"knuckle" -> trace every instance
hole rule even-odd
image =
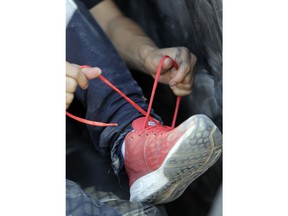
[[[186,54],[191,52],[189,50],[187,47],[186,47],[181,47],[181,48]]]
[[[74,97],[74,94],[66,94],[66,104],[69,103],[69,104],[73,101]]]
[[[190,62],[184,61],[181,63],[181,67],[183,68],[183,72],[186,74],[190,72],[191,70],[191,66]]]
[[[75,74],[74,75],[76,80],[80,80],[81,76],[81,74],[82,72],[78,70],[75,70]]]
[[[77,84],[76,80],[72,79],[68,79],[68,81],[66,83],[66,88],[69,92],[70,91],[74,92],[76,89],[78,84]]]
[[[75,67],[71,68],[70,69],[68,72],[68,76],[76,80],[78,80],[80,77],[82,72],[77,68]]]
[[[195,56],[192,52],[191,54],[191,58],[189,59],[191,59],[191,63],[195,65],[197,61],[197,59],[196,54]]]
[[[183,83],[190,85],[192,80],[192,77],[189,73],[189,75],[185,77]]]

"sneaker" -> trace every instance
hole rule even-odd
[[[132,122],[133,131],[129,132],[125,138],[125,151],[124,160],[125,168],[129,178],[130,192],[130,201],[139,202],[148,202],[156,204],[161,204],[170,202],[178,198],[192,182],[214,164],[220,156],[222,151],[222,135],[220,131],[210,119],[204,115],[195,115],[188,119],[176,128],[161,125],[152,118],[148,121],[148,126],[143,130],[143,123],[146,117],[138,118]]]
[[[132,126],[134,130],[127,134],[125,138],[125,146],[124,164],[129,177],[130,191],[130,200],[138,202],[148,202],[156,204],[167,203],[177,199],[193,181],[213,165],[220,156],[222,152],[222,134],[212,121],[204,115],[196,115],[191,117],[174,129],[181,97],[177,97],[174,115],[171,127],[164,126],[160,124],[150,116],[153,101],[163,62],[167,58],[171,59],[175,68],[179,68],[177,64],[170,56],[163,56],[160,61],[158,66],[147,112],[129,98],[115,86],[101,75],[97,76],[125,99],[136,109],[146,117],[139,118],[133,121]],[[66,112],[67,115],[76,120],[84,123],[96,126],[117,126],[117,123],[110,123],[96,122],[80,118],[71,114]],[[84,65],[82,68],[89,67]]]

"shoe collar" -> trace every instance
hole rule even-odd
[[[145,126],[144,127],[145,117],[141,117],[136,119],[132,122],[132,126],[135,131],[139,131],[143,129],[148,127],[161,125],[158,121],[151,117],[149,118]]]

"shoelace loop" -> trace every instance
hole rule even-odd
[[[118,93],[125,99],[136,109],[145,116],[145,122],[144,120],[143,130],[147,124],[147,123],[150,116],[152,106],[157,86],[161,71],[162,65],[164,61],[166,58],[170,58],[172,60],[174,68],[178,69],[178,66],[176,62],[170,57],[166,55],[164,55],[160,60],[154,80],[154,83],[150,99],[150,101],[147,112],[144,110],[137,104],[128,97],[102,75],[100,75],[96,78],[99,78],[114,90]],[[116,126],[119,124],[115,123],[106,123],[93,121],[78,117],[66,111],[66,115],[75,120],[89,125],[95,126],[99,126],[103,127],[108,126]],[[176,105],[172,122],[171,127],[172,129],[173,127],[174,129],[177,116],[181,98],[180,96],[177,96]],[[80,69],[86,68],[90,68],[91,66],[86,65],[82,65],[81,67],[80,65]]]

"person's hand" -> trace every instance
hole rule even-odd
[[[187,48],[183,47],[174,47],[176,48],[154,49],[149,52],[144,58],[144,66],[148,72],[152,75],[153,79],[155,77],[158,65],[161,58],[164,55],[170,56],[171,58],[175,60],[178,65],[179,66],[177,70],[173,67],[172,60],[168,58],[165,59],[163,63],[160,77],[159,82],[166,84],[168,84],[173,91],[175,95],[180,96],[184,96],[190,94],[192,91],[192,87],[194,75],[194,69],[197,59],[195,55],[191,53]]]
[[[88,80],[93,79],[100,75],[101,73],[101,69],[97,68],[98,67],[80,69],[80,65],[72,64],[68,62],[66,62],[66,109],[69,107],[72,102],[74,98],[74,92],[75,92],[78,85],[79,85],[79,87],[83,89],[87,89],[88,85]]]

